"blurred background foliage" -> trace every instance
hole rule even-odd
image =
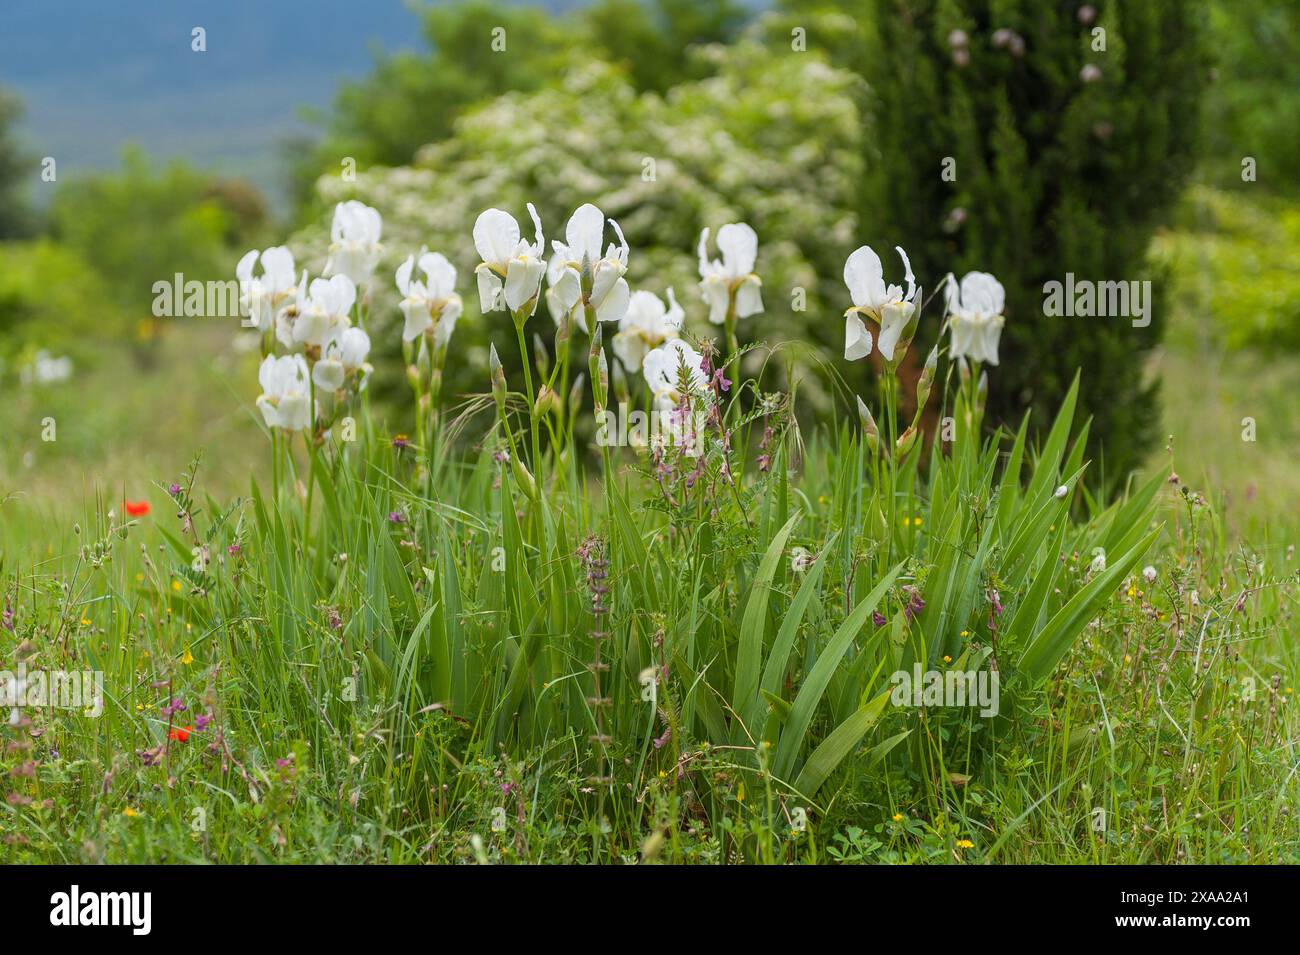
[[[448,393],[482,391],[485,343],[507,326],[478,317],[469,229],[478,210],[496,204],[525,221],[524,201],[537,202],[550,239],[578,203],[592,199],[623,224],[633,247],[631,283],[659,292],[673,285],[695,331],[708,331],[695,287],[695,241],[702,226],[747,219],[759,232],[766,313],[740,330],[749,341],[814,343],[859,392],[871,387],[871,365],[842,363],[843,259],[859,243],[907,248],[928,296],[949,269],[988,268],[1007,283],[1010,303],[1000,367],[991,375],[993,407],[1014,421],[1029,406],[1049,407],[1078,364],[1108,476],[1117,478],[1154,449],[1185,408],[1156,408],[1156,378],[1206,366],[1206,355],[1235,368],[1234,352],[1268,355],[1286,383],[1296,371],[1278,351],[1300,338],[1297,220],[1300,153],[1294,147],[1300,10],[1267,0],[1102,0],[1092,3],[1027,0],[829,0],[756,6],[727,0],[601,0],[557,13],[530,6],[471,0],[420,7],[423,51],[378,56],[370,76],[342,83],[313,143],[285,133],[281,157],[293,184],[291,210],[275,222],[251,185],[179,163],[160,166],[133,150],[112,173],[62,174],[52,202],[34,203],[40,150],[15,135],[20,103],[0,97],[0,389],[21,388],[20,371],[38,350],[73,354],[77,375],[149,373],[160,387],[203,387],[184,445],[210,442],[209,422],[255,391],[245,337],[180,319],[151,320],[152,283],[172,276],[229,278],[241,252],[291,237],[302,268],[322,266],[331,203],[355,194],[383,211],[387,254],[372,297],[376,350],[397,355],[392,268],[424,244],[456,261],[467,306],[449,373]],[[1041,284],[1070,270],[1079,277],[1154,279],[1161,289],[1148,330],[1117,320],[1047,319],[1041,313]],[[207,375],[172,381],[169,359],[210,347],[239,370],[234,387]],[[375,383],[392,400],[393,427],[405,424],[405,390]],[[935,341],[941,308],[933,302],[915,351]],[[1298,438],[1292,423],[1283,422],[1269,439],[1293,454]],[[554,332],[542,306],[530,329],[548,342]],[[813,351],[785,348],[782,356],[815,370]],[[814,405],[827,395],[811,374],[803,393]],[[491,51],[493,26],[505,27],[506,52]],[[956,159],[956,182],[939,177],[944,156]],[[358,163],[355,183],[340,176],[346,156]],[[1244,157],[1256,161],[1257,181],[1242,181]],[[1106,30],[1106,51],[1091,48],[1096,27]],[[794,290],[806,290],[806,309],[794,308]],[[52,461],[72,451],[39,448]]]

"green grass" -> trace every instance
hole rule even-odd
[[[128,526],[107,517],[112,499],[86,506],[70,549],[5,558],[3,593],[16,612],[16,632],[2,635],[10,664],[103,670],[107,709],[97,720],[52,707],[26,711],[30,724],[8,729],[9,794],[0,818],[8,861],[562,861],[1255,862],[1296,860],[1294,680],[1294,574],[1234,543],[1222,514],[1154,474],[1113,504],[1093,500],[1068,406],[1040,449],[1008,436],[978,445],[965,422],[971,396],[953,394],[959,426],[952,452],[873,453],[856,424],[800,436],[778,402],[747,432],[730,400],[731,451],[713,434],[704,466],[688,489],[689,459],[671,461],[677,478],[661,486],[644,454],[610,448],[606,483],[578,465],[597,456],[581,446],[528,462],[542,493],[530,495],[521,471],[493,459],[504,443],[488,409],[462,423],[467,434],[488,435],[477,454],[440,456],[435,473],[422,473],[417,449],[394,450],[381,436],[307,455],[278,449],[277,482],[255,479],[239,500],[206,498],[202,464],[172,501]],[[999,669],[1001,714],[890,706],[888,674],[918,661],[938,669]],[[514,393],[502,405],[521,449],[528,429]],[[771,425],[769,472],[753,467],[764,423]],[[203,712],[213,720],[181,741],[167,736]],[[791,564],[796,546],[816,559],[800,571]],[[1106,571],[1089,569],[1098,546],[1108,554]],[[913,618],[904,609],[916,592],[925,604]],[[175,698],[188,708],[169,717],[161,708]],[[1159,571],[1152,585],[1138,573],[1149,562]]]
[[[149,369],[113,347],[70,384],[18,391],[0,414],[0,604],[13,610],[13,630],[0,628],[2,666],[103,672],[106,709],[97,719],[56,706],[26,707],[21,725],[3,727],[0,859],[7,862],[628,862],[1223,863],[1300,861],[1300,830],[1292,816],[1298,786],[1295,468],[1297,358],[1231,349],[1209,288],[1182,275],[1170,342],[1155,355],[1170,441],[1115,501],[1096,498],[1072,397],[1041,444],[981,428],[975,398],[952,378],[935,389],[956,425],[955,442],[898,448],[893,379],[869,400],[881,433],[869,437],[843,394],[839,420],[800,428],[788,399],[746,380],[724,395],[702,459],[585,445],[568,414],[538,416],[515,380],[409,423],[375,404],[354,443],[269,440],[248,401],[255,358],[230,351],[226,329],[178,324],[161,339]],[[922,667],[999,674],[1000,712],[892,705],[890,674]],[[433,465],[419,446],[393,447],[391,432],[437,435]],[[568,394],[569,363],[536,373]],[[150,515],[128,519],[122,501],[150,500]],[[57,419],[57,441],[39,440],[44,417]]]

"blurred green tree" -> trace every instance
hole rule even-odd
[[[1205,178],[1219,186],[1243,187],[1242,160],[1251,157],[1257,162],[1250,187],[1292,195],[1300,191],[1300,150],[1297,146],[1296,116],[1300,116],[1300,4],[1261,0],[1213,0],[1209,12],[1209,45],[1214,53],[1215,77],[1206,94],[1205,158],[1199,171]]]
[[[33,226],[33,216],[21,188],[27,173],[29,160],[17,144],[14,129],[22,114],[21,102],[13,95],[0,88],[0,239],[12,238],[28,234]]]
[[[508,5],[490,0],[467,0],[423,9],[422,33],[429,52],[405,52],[378,58],[373,73],[362,79],[342,86],[330,115],[330,132],[317,158],[317,168],[336,168],[343,157],[352,157],[362,166],[407,163],[420,146],[447,138],[455,120],[468,106],[509,90],[533,90],[548,82],[557,71],[558,60],[576,41],[560,20],[539,9]]]
[[[328,116],[315,118],[328,126],[324,140],[314,149],[299,141],[284,144],[291,169],[291,191],[300,207],[310,203],[314,181],[321,172],[336,171],[348,156],[361,168],[409,163],[419,147],[449,138],[457,118],[469,108],[506,92],[531,92],[559,81],[569,70],[597,57],[622,66],[636,89],[664,92],[679,82],[708,75],[709,61],[690,54],[695,45],[733,40],[749,15],[732,0],[606,0],[559,16],[543,10],[491,0],[464,0],[422,8],[422,32],[429,51],[380,56],[371,75],[342,87]]]
[[[70,352],[80,360],[93,358],[94,345],[125,331],[123,315],[113,307],[104,280],[86,260],[75,252],[48,239],[0,242],[0,325],[0,372],[11,370],[30,360],[39,349],[61,354]]]
[[[196,170],[179,161],[155,169],[140,149],[128,146],[119,172],[96,174],[62,183],[50,210],[52,236],[99,272],[111,304],[131,318],[137,354],[146,359],[163,327],[152,314],[155,281],[171,281],[177,272],[188,280],[231,279],[237,256],[257,242],[267,214],[261,196],[247,183],[226,181]]]
[[[638,90],[664,92],[680,82],[702,78],[709,74],[708,60],[691,56],[691,47],[702,44],[729,42],[735,38],[748,17],[748,11],[731,0],[600,0],[582,13],[586,28],[591,33],[592,44],[608,61],[625,67],[632,83]]]

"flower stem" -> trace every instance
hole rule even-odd
[[[534,476],[541,477],[541,470],[539,430],[536,411],[537,394],[534,389],[531,364],[524,333],[525,316],[521,313],[515,313],[514,318],[518,345],[522,361],[528,407],[532,456],[531,461]]]

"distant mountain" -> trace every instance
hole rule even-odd
[[[21,96],[27,109],[23,136],[32,153],[57,156],[61,178],[80,169],[114,167],[126,142],[136,142],[156,157],[180,155],[225,174],[247,176],[274,195],[279,189],[276,149],[286,137],[307,129],[301,118],[302,107],[327,108],[341,79],[365,75],[377,51],[422,48],[418,17],[399,0],[0,0],[0,84]],[[192,52],[191,37],[194,27],[206,30],[206,53]]]

